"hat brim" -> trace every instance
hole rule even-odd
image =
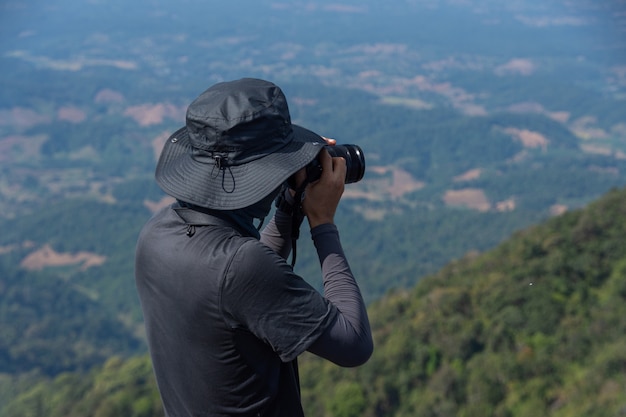
[[[294,138],[286,145],[277,151],[242,165],[222,167],[222,170],[212,161],[202,162],[193,158],[193,152],[186,127],[181,128],[170,137],[165,144],[157,165],[155,176],[158,185],[168,194],[180,200],[210,209],[231,210],[248,207],[270,194],[293,174],[313,160],[321,150],[325,142],[323,138],[315,133],[298,125],[292,125]]]

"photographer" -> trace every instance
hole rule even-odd
[[[136,248],[136,283],[144,316],[151,357],[165,413],[169,417],[198,416],[303,416],[296,358],[306,350],[342,366],[357,366],[366,362],[372,353],[373,344],[365,305],[342,249],[334,218],[346,181],[346,159],[331,156],[326,148],[335,142],[291,123],[287,102],[279,86],[255,78],[215,84],[193,101],[187,110],[186,125],[168,139],[157,165],[156,179],[161,188],[178,201],[155,214],[142,229]],[[307,219],[321,266],[324,289],[322,295],[301,278],[287,261],[304,215]],[[260,224],[269,213],[276,196],[278,208],[268,225],[259,234]],[[313,160],[322,171],[318,178],[310,178],[306,168]]]

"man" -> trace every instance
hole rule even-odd
[[[200,416],[302,416],[296,358],[306,350],[343,366],[357,366],[367,361],[374,349],[365,305],[342,249],[333,217],[343,192],[346,167],[343,158],[332,158],[323,146],[334,142],[291,123],[287,102],[279,86],[259,79],[245,79],[213,85],[188,106],[185,125],[167,140],[156,168],[156,179],[161,188],[178,201],[155,214],[144,227],[138,239],[136,254],[136,283],[142,307],[153,366],[167,417]],[[296,274],[286,260],[292,248],[292,228],[299,228],[302,218],[294,194],[301,200],[301,211],[306,215],[321,265],[324,287],[323,296]],[[321,178],[307,185],[305,166],[317,157],[322,167]],[[277,195],[281,202],[274,216],[261,234],[254,222],[267,216]]]

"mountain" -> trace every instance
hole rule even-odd
[[[585,416],[600,417],[620,415],[625,410],[626,367],[626,241],[626,189],[612,191],[582,210],[571,211],[516,234],[495,248],[480,255],[474,254],[450,263],[438,272],[423,279],[413,289],[400,290],[381,298],[369,307],[376,349],[369,362],[360,368],[343,369],[306,353],[300,360],[303,399],[308,416],[354,417],[359,416],[539,416],[554,417]],[[114,358],[84,374],[64,374],[52,379],[5,378],[0,398],[8,401],[0,410],[1,417],[40,415],[54,416],[162,416],[149,359],[146,355],[125,360]]]
[[[184,123],[186,105],[204,89],[218,81],[246,76],[268,78],[282,86],[288,96],[294,121],[343,142],[360,144],[368,162],[364,180],[347,188],[337,216],[343,243],[369,303],[392,291],[410,287],[455,259],[492,248],[514,233],[550,217],[582,207],[612,189],[626,185],[626,65],[623,0],[606,3],[532,0],[402,1],[287,2],[267,1],[209,2],[197,0],[88,1],[60,0],[50,3],[14,0],[0,3],[0,253],[0,372],[11,378],[85,371],[117,355],[124,358],[145,353],[141,316],[133,282],[134,241],[141,226],[155,210],[171,201],[155,185],[153,175],[156,158],[167,136]],[[319,269],[305,232],[299,246],[297,271],[317,286]]]
[[[626,403],[623,393],[626,388],[626,353],[623,348],[626,335],[626,282],[624,276],[626,261],[626,190],[613,191],[583,210],[569,212],[539,225],[517,233],[499,246],[481,255],[472,255],[451,263],[437,273],[424,279],[412,291],[401,291],[378,300],[370,309],[375,335],[375,353],[370,362],[357,370],[341,371],[326,363],[311,357],[301,363],[310,415],[372,416],[376,415],[413,416],[419,415],[442,416],[612,416],[622,414]]]

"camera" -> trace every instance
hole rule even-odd
[[[365,172],[365,158],[362,150],[359,146],[351,144],[345,144],[347,145],[323,146],[327,150],[331,157],[343,157],[346,162],[346,171],[345,184],[359,182],[363,177]],[[320,177],[322,172],[322,167],[319,161],[319,158],[315,158],[312,162],[307,165],[306,170],[307,178],[309,182],[317,181]]]

